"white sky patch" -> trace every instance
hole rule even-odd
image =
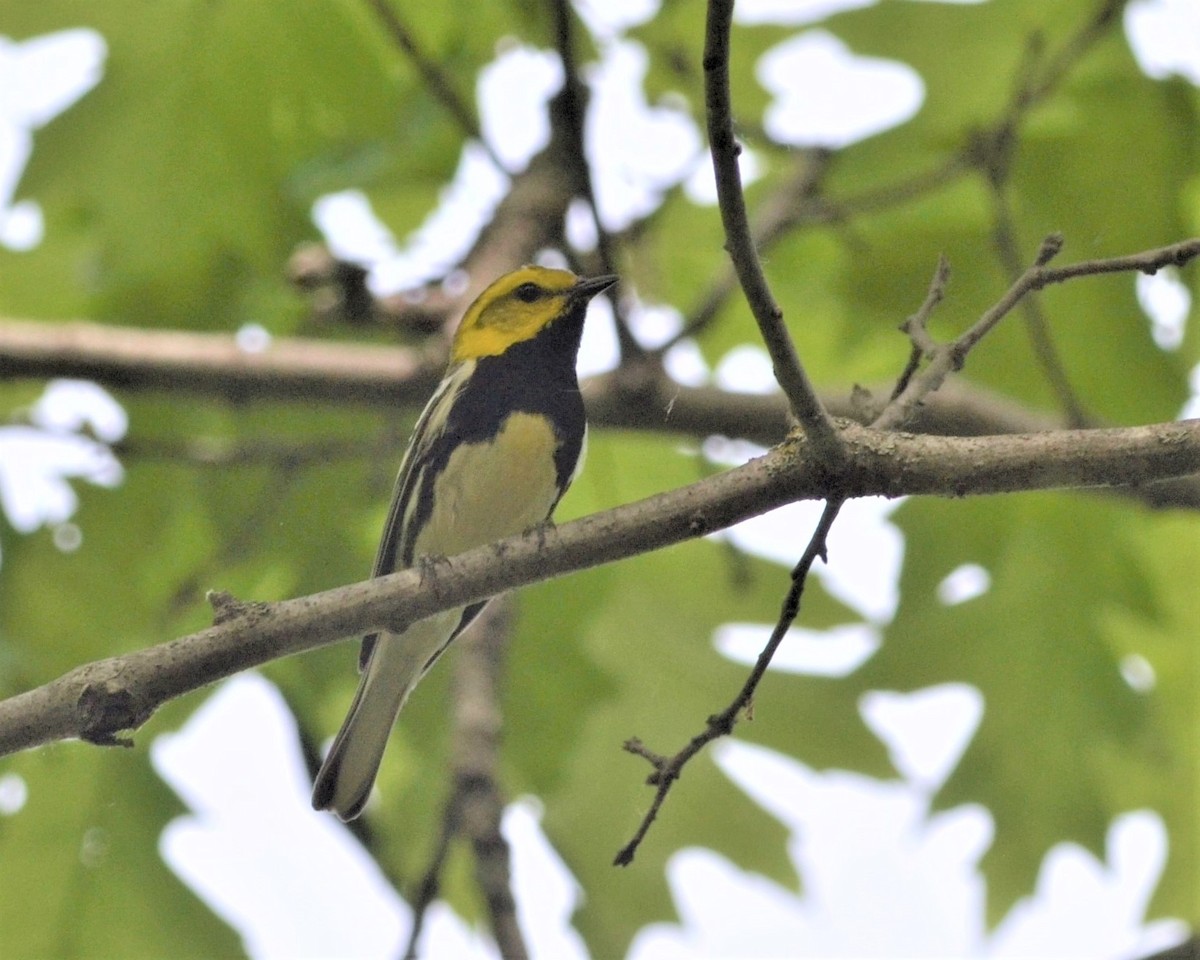
[[[226,681],[177,733],[158,736],[151,747],[152,764],[192,811],[168,825],[160,846],[167,863],[243,937],[249,954],[259,960],[330,957],[367,958],[398,955],[412,923],[411,908],[396,895],[371,858],[336,819],[309,807],[310,784],[298,750],[294,719],[275,687],[255,672]],[[587,960],[584,945],[568,921],[581,896],[580,888],[541,831],[539,803],[527,798],[506,809],[501,829],[513,848],[512,881],[522,927],[534,956]],[[494,960],[498,954],[488,938],[467,925],[440,901],[429,910],[420,950],[422,955]]]
[[[1188,380],[1191,395],[1184,405],[1180,412],[1179,419],[1193,419],[1200,418],[1200,363],[1191,369]]]
[[[247,354],[256,354],[265,352],[271,346],[272,337],[269,331],[261,325],[256,323],[249,323],[240,327],[235,334],[235,342],[239,350]]]
[[[732,348],[718,362],[714,372],[714,381],[717,386],[728,391],[763,395],[777,393],[779,388],[774,376],[771,360],[766,350],[760,345],[747,343]]]
[[[69,481],[80,478],[98,486],[115,487],[123,480],[123,470],[107,444],[122,439],[128,426],[125,411],[102,388],[88,381],[60,380],[51,381],[29,411],[30,425],[0,426],[0,505],[15,531],[28,534],[45,525],[63,524],[78,508],[78,498]],[[69,531],[64,531],[65,543],[70,544]]]
[[[626,960],[698,960],[702,958],[739,958],[797,956],[793,951],[805,941],[803,902],[790,890],[765,877],[740,868],[725,857],[710,850],[689,847],[674,854],[667,864],[667,877],[681,924],[660,923],[643,928],[634,939]]]
[[[1135,281],[1136,294],[1139,304],[1150,320],[1152,337],[1161,350],[1176,351],[1182,344],[1186,330],[1186,323],[1191,307],[1192,300],[1190,292],[1180,279],[1176,269],[1167,267],[1152,275],[1138,274]]]
[[[613,310],[610,302],[604,297],[596,297],[589,305],[577,362],[577,372],[580,377],[592,376],[607,372],[617,367],[620,353]]]
[[[526,797],[506,807],[500,827],[512,850],[512,886],[521,928],[527,940],[530,956],[568,960],[589,960],[586,945],[570,923],[571,917],[583,898],[583,891],[541,829],[542,805],[536,798]]]
[[[572,249],[581,252],[592,252],[597,248],[599,239],[597,226],[590,205],[582,199],[577,198],[568,205],[565,220],[564,231],[568,243]]]
[[[806,957],[977,956],[984,932],[984,888],[977,862],[992,840],[992,817],[981,807],[965,806],[931,816],[928,797],[910,784],[837,771],[820,773],[769,749],[730,739],[712,745],[715,762],[734,782],[794,832],[788,849],[801,875],[802,895],[758,879],[757,900],[748,902],[744,893],[734,901],[735,887],[716,870],[700,871],[702,856],[719,861],[715,854],[690,850],[673,857],[667,874],[688,926],[685,932],[665,925],[649,928],[636,942],[645,952],[630,954],[639,960],[662,956],[750,956],[756,953],[728,948],[739,931],[750,937],[759,916],[776,917],[785,932],[757,955]],[[662,948],[672,944],[694,950],[671,953]],[[696,950],[709,942],[723,945],[726,949]],[[730,867],[725,876],[749,877]],[[651,931],[656,940],[642,946]]]
[[[1035,895],[1020,902],[991,935],[985,919],[985,886],[978,863],[994,839],[991,814],[979,805],[965,805],[932,815],[928,787],[910,782],[883,782],[841,770],[819,774],[785,755],[737,740],[724,740],[711,748],[718,767],[794,833],[788,847],[801,876],[802,895],[738,870],[711,851],[685,850],[671,859],[667,874],[685,926],[661,924],[646,928],[635,941],[630,960],[752,955],[736,947],[738,935],[755,937],[758,921],[776,930],[776,939],[757,953],[795,957],[1143,957],[1184,939],[1188,926],[1177,920],[1142,920],[1167,858],[1166,833],[1158,813],[1139,811],[1114,818],[1109,828],[1106,863],[1070,844],[1056,845],[1045,858]],[[944,779],[979,721],[967,685],[949,685],[907,695],[922,723],[943,725],[940,769],[920,765]],[[902,710],[887,718],[875,707],[879,727],[908,727],[916,748],[916,728]]]
[[[1200,87],[1200,5],[1193,0],[1135,0],[1126,6],[1124,13],[1125,30],[1132,50],[1141,70],[1153,79],[1164,79],[1173,75],[1178,75]]]
[[[979,564],[969,563],[958,566],[941,581],[936,590],[939,601],[947,606],[958,605],[983,595],[990,589],[991,581],[990,573]]]
[[[320,197],[313,205],[312,217],[333,255],[367,266],[369,286],[378,296],[414,288],[447,273],[463,258],[509,188],[509,177],[497,168],[480,144],[471,141],[465,144],[453,181],[442,191],[435,210],[404,244],[397,244],[389,228],[376,217],[367,197],[358,190],[344,191]]]
[[[531,158],[548,144],[551,132],[547,110],[547,103],[562,86],[563,76],[561,61],[555,53],[508,41],[507,46],[492,63],[483,68],[479,75],[477,91],[480,120],[484,138],[509,172],[523,170]]]
[[[573,0],[573,6],[593,35],[600,40],[612,39],[624,31],[642,24],[650,20],[659,12],[660,0]]]
[[[1143,924],[1142,919],[1165,864],[1167,853],[1167,834],[1159,814],[1144,810],[1128,813],[1114,819],[1108,831],[1105,863],[1075,844],[1061,843],[1052,848],[1043,862],[1034,896],[1020,901],[994,932],[989,957],[1146,957],[1184,939],[1188,927],[1179,920],[1165,919]]]
[[[792,38],[769,50],[757,63],[757,76],[764,87],[777,98],[767,107],[763,123],[768,134],[778,142],[796,146],[841,148],[902,123],[914,116],[924,99],[924,82],[913,69],[899,62],[856,56],[839,39],[824,31],[812,30]],[[828,95],[831,90],[839,91],[836,97]]]
[[[28,251],[40,244],[44,236],[44,218],[40,205],[32,200],[22,200],[13,204],[7,211],[0,210],[0,245],[17,252]],[[0,144],[1,151],[4,144]]]
[[[710,373],[707,363],[697,343],[688,337],[671,346],[663,355],[663,363],[666,373],[678,383],[686,386],[699,387],[710,381]]]
[[[645,48],[631,41],[615,41],[605,47],[601,63],[589,65],[586,72],[593,96],[586,120],[586,145],[600,221],[608,231],[618,231],[659,207],[664,192],[679,182],[692,168],[701,148],[700,134],[691,118],[682,110],[646,104],[642,82],[649,64]]]
[[[903,535],[888,519],[901,501],[869,496],[849,501],[842,508],[828,539],[829,563],[816,562],[811,569],[827,591],[874,625],[890,623],[899,602],[899,576],[904,550]],[[739,548],[790,567],[800,558],[825,506],[819,502],[801,502],[783,507],[730,528],[726,533]]]
[[[1125,656],[1120,660],[1119,669],[1122,676],[1131,689],[1139,693],[1149,693],[1154,689],[1157,683],[1156,671],[1150,661],[1140,654],[1132,653]]]
[[[631,297],[628,313],[628,320],[631,331],[642,346],[649,350],[657,349],[680,332],[683,326],[682,314],[673,306],[665,304],[648,304]]]
[[[734,10],[734,22],[743,25],[774,24],[783,25],[800,25],[820,22],[838,13],[867,8],[876,4],[877,0],[738,0]],[[936,2],[966,4],[979,4],[989,0],[932,0]]]
[[[727,466],[739,466],[752,458],[764,455],[767,449],[745,440],[720,436],[710,436],[703,441],[702,446],[704,455],[715,464]]]
[[[23,777],[14,773],[7,773],[0,776],[0,816],[10,816],[19,812],[24,806],[28,798],[28,787]]]
[[[786,633],[772,660],[770,669],[786,673],[843,678],[853,672],[875,653],[881,642],[878,629],[868,624],[847,624],[820,631],[792,626]],[[770,636],[774,627],[764,624],[729,623],[719,627],[714,636],[714,645],[718,652],[732,661],[753,666]]]
[[[45,430],[62,433],[87,430],[106,443],[120,441],[128,430],[128,416],[117,401],[104,389],[91,381],[60,379],[49,382],[31,410],[31,422]]]
[[[30,198],[12,205],[18,184],[33,147],[33,133],[74,104],[100,81],[107,52],[106,44],[100,34],[88,29],[72,29],[32,38],[18,43],[0,35],[0,244],[17,251],[28,250],[40,243],[43,235],[43,220],[40,206]]]
[[[873,6],[877,0],[739,0],[734,9],[734,23],[746,25],[766,24],[797,25],[818,22],[838,13]]]
[[[932,794],[944,784],[976,732],[984,711],[983,697],[975,686],[958,683],[949,683],[908,693],[869,691],[860,701],[860,712],[865,723],[887,747],[893,764],[909,783]]]
[[[311,787],[300,756],[294,720],[273,684],[251,672],[225,682],[177,733],[160,735],[151,746],[151,758],[157,771],[193,811],[169,824],[160,840],[163,858],[207,903],[242,934],[249,953],[256,958],[337,956],[343,958],[395,956],[412,919],[409,910],[388,885],[375,864],[335,818],[312,811],[307,799]]]
[[[508,173],[497,168],[480,143],[465,143],[457,170],[424,224],[402,243],[397,242],[390,228],[378,219],[362,191],[351,190],[320,197],[313,205],[312,217],[333,254],[369,268],[368,285],[378,296],[414,288],[448,272],[463,258],[511,185]],[[553,54],[522,45],[511,45],[480,73],[478,87],[483,133],[495,154],[511,169],[521,169],[549,140],[549,127],[545,104],[562,83],[561,65]]]
[[[376,216],[366,195],[360,190],[346,190],[321,196],[313,204],[312,217],[331,253],[337,258],[365,265],[373,264],[399,255],[395,240],[391,232]]]

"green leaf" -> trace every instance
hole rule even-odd
[[[882,649],[852,680],[860,688],[912,690],[947,681],[971,682],[984,694],[985,714],[976,736],[937,800],[941,807],[976,801],[988,807],[996,822],[996,840],[983,862],[989,885],[989,911],[995,919],[1032,887],[1043,857],[1055,843],[1071,839],[1101,856],[1110,818],[1133,805],[1154,805],[1160,793],[1146,778],[1136,790],[1121,787],[1122,803],[1114,806],[1115,771],[1156,765],[1155,751],[1147,748],[1166,735],[1156,697],[1137,693],[1123,680],[1110,636],[1111,624],[1152,621],[1161,615],[1134,542],[1142,517],[1138,510],[1103,499],[1041,494],[953,503],[917,500],[907,502],[895,516],[907,538],[908,557],[901,582],[902,603]],[[949,607],[938,598],[938,584],[963,563],[979,563],[992,579],[984,596]]]
[[[0,952],[11,957],[188,957],[239,956],[244,952],[237,936],[194,897],[163,861],[158,850],[158,833],[184,809],[148,766],[146,751],[106,750],[73,742],[0,761],[0,778],[21,778],[28,797],[19,811],[0,816],[0,855],[10,882],[7,896],[0,898]]]

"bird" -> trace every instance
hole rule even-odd
[[[582,279],[568,270],[526,265],[493,281],[467,308],[453,338],[447,371],[419,418],[400,466],[372,577],[447,557],[545,524],[578,472],[586,446],[586,419],[575,367],[589,301],[617,281],[615,274]],[[349,711],[314,780],[312,803],[315,810],[330,810],[345,822],[357,818],[369,798],[395,719],[417,683],[486,605],[485,601],[438,613],[396,632],[382,631],[364,637],[359,660],[361,679]]]

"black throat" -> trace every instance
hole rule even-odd
[[[565,490],[580,456],[585,428],[585,417],[575,366],[581,338],[585,303],[581,303],[545,327],[534,337],[513,345],[500,356],[483,357],[477,360],[474,373],[458,398],[446,430],[462,442],[484,442],[501,430],[503,419],[513,411],[544,415],[553,426],[558,442],[555,459],[560,489]]]

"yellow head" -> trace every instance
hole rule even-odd
[[[535,266],[525,266],[496,280],[482,292],[467,310],[454,337],[451,352],[451,362],[499,355],[515,344],[532,338],[548,325],[577,308],[581,310],[592,297],[615,282],[616,277],[610,276],[582,280],[569,271]]]

